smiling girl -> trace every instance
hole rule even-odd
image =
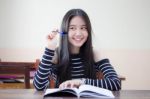
[[[60,31],[57,29],[53,30],[47,37],[47,41],[48,43],[37,71],[35,74],[33,83],[36,89],[39,90],[43,90],[49,87],[49,77],[51,77],[55,80],[56,84],[55,87],[59,88],[74,87],[78,87],[83,84],[86,84],[95,86],[111,90],[120,90],[121,88],[120,81],[116,72],[112,66],[109,61],[110,60],[106,58],[101,59],[99,53],[93,49],[92,44],[92,29],[90,21],[88,16],[84,10],[80,9],[70,9],[65,15],[62,21]],[[100,71],[103,75],[103,79],[100,79],[96,78],[96,73]],[[56,43],[58,42],[57,37],[57,35],[60,35],[59,44],[58,48]]]

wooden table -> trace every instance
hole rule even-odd
[[[43,94],[43,92],[39,92],[34,89],[0,89],[0,98],[3,99],[28,99],[26,98],[31,99],[43,99]],[[118,91],[114,92],[115,98],[113,99],[150,99],[150,90],[120,90],[122,91]],[[45,99],[78,99],[75,97],[47,97],[49,98],[44,98]],[[88,99],[90,99],[89,97]],[[92,97],[91,99],[93,99]],[[107,99],[106,97],[105,99]]]
[[[19,76],[23,76],[24,78],[25,89],[26,87],[27,89],[30,88],[30,68],[31,68],[33,64],[29,64],[19,63],[20,64],[16,63],[8,63],[7,61],[7,65],[5,62],[0,62],[0,75],[5,75],[3,76],[8,75],[15,75],[16,77]]]

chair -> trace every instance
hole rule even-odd
[[[30,79],[34,77],[32,76],[35,74],[31,75],[32,70],[33,72],[36,71],[35,68],[36,65],[37,67],[37,61],[35,62],[2,62],[0,58],[0,77],[1,77],[5,78],[4,77],[8,78],[12,79],[10,78],[17,79],[23,79],[24,77],[24,87],[21,82],[21,86],[18,82],[11,84],[13,83],[2,83],[0,86],[0,88],[27,88],[25,89],[31,88]]]

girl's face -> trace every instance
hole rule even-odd
[[[88,33],[85,21],[81,18],[83,17],[77,16],[73,17],[70,21],[69,26],[68,37],[71,49],[78,49],[79,50],[81,46],[85,43],[88,37]]]

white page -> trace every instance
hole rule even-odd
[[[77,96],[79,95],[79,90],[77,88],[65,88],[65,89],[59,89],[60,88],[46,89],[45,93],[44,93],[44,95],[50,94],[49,93],[55,93],[55,92],[68,92],[68,93],[71,93]],[[72,90],[71,92],[70,90]],[[74,92],[73,92],[74,91]]]
[[[98,93],[102,95],[107,96],[113,98],[114,98],[114,96],[111,91],[110,91],[106,89],[101,88],[90,85],[81,85],[79,88],[80,92],[85,91],[90,91]],[[85,93],[84,94],[85,96]],[[94,94],[94,96],[95,96],[95,95]]]
[[[46,89],[46,90],[44,94],[45,95],[47,95],[49,93],[54,93],[58,91],[60,91],[60,89],[59,88],[56,88],[52,89]]]

